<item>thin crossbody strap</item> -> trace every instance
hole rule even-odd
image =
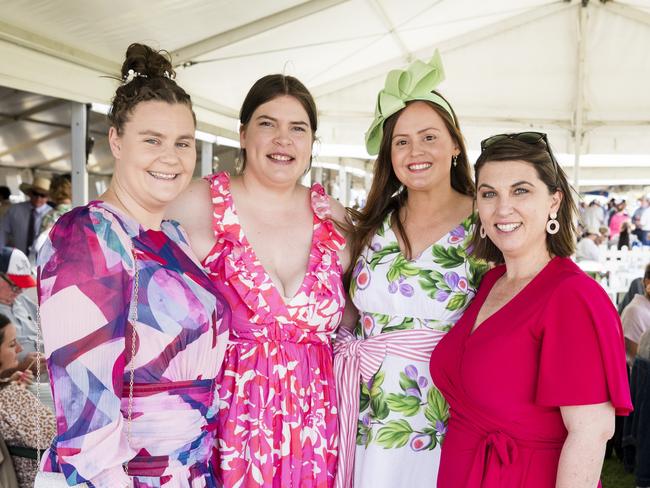
[[[136,340],[137,332],[136,325],[138,318],[139,273],[137,257],[135,249],[132,249],[132,254],[134,266],[134,288],[129,310],[129,322],[132,328],[129,388],[129,394],[127,412],[127,441],[131,446],[131,429],[133,400],[134,378],[134,364],[136,349]],[[37,352],[36,365],[37,370],[36,377],[36,394],[40,401],[41,352],[40,354],[42,339],[40,304],[37,308],[37,337],[36,354]],[[36,429],[37,464],[40,468],[41,460],[41,450],[39,450],[41,434],[41,421],[37,418]],[[124,463],[124,470],[128,476],[128,461]]]

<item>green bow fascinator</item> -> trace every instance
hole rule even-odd
[[[445,78],[441,58],[437,49],[428,64],[416,59],[406,70],[393,70],[388,73],[384,89],[379,92],[376,105],[374,119],[366,135],[366,147],[369,154],[374,155],[378,154],[383,133],[383,126],[386,119],[405,107],[407,102],[415,100],[424,100],[432,102],[441,107],[455,120],[451,107],[442,97],[432,92]]]

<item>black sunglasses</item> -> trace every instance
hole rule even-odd
[[[481,141],[480,147],[482,151],[499,142],[509,139],[516,140],[528,144],[536,144],[543,140],[548,150],[549,148],[547,134],[539,132],[529,131],[528,132],[500,134],[489,137]]]
[[[546,133],[531,131],[525,132],[501,134],[495,135],[487,138],[481,141],[480,146],[482,152],[497,143],[510,139],[516,140],[524,143],[533,145],[543,141],[554,167],[557,175],[560,171],[560,167],[549,145]]]
[[[8,284],[11,290],[15,293],[19,293],[22,289],[17,285],[10,280],[4,273],[0,273],[0,278]]]
[[[31,195],[35,197],[45,198],[49,195],[45,194],[39,192],[33,191],[32,190]]]

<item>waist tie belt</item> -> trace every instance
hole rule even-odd
[[[185,465],[179,464],[176,468],[172,467],[170,471],[170,460],[169,456],[155,456],[137,455],[128,462],[128,472],[129,476],[151,477],[158,477],[163,475],[163,473],[171,474],[176,470],[188,470],[193,473],[204,474],[210,473],[210,460],[208,459],[194,463],[190,465]]]
[[[334,372],[337,386],[339,421],[339,452],[337,473],[335,483],[335,488],[352,488],[357,425],[359,411],[360,379],[368,382],[379,369],[387,354],[417,361],[428,361],[434,348],[447,332],[432,330],[417,330],[399,331],[373,336],[364,340],[357,340],[348,329],[340,328],[334,346]]]
[[[201,379],[197,380],[192,380],[171,382],[151,383],[134,383],[133,388],[133,398],[145,397],[164,392],[170,395],[181,395],[193,393],[203,393],[207,392],[212,393],[214,388],[214,379]],[[128,398],[130,393],[130,387],[128,381],[123,384],[122,395],[123,398]]]
[[[237,344],[257,344],[261,345],[268,344],[286,344],[309,345],[331,347],[331,343],[329,335],[322,338],[318,337],[298,338],[299,339],[290,338],[279,338],[257,337],[251,337],[231,336],[229,342]],[[313,332],[309,335],[313,336]]]
[[[467,488],[500,488],[503,475],[519,458],[521,448],[546,449],[561,449],[564,442],[552,442],[516,440],[505,433],[500,431],[493,431],[485,434],[477,446],[467,483]]]

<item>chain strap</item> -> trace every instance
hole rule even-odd
[[[132,249],[132,253],[134,266],[134,287],[133,296],[130,304],[129,319],[132,328],[131,353],[129,387],[129,394],[127,410],[127,442],[131,446],[131,430],[132,414],[133,400],[134,380],[135,366],[134,366],[136,350],[136,324],[138,317],[139,276],[139,273],[135,249]],[[124,463],[124,472],[128,475],[128,461]]]
[[[132,252],[134,267],[134,289],[129,310],[129,323],[131,324],[132,330],[129,388],[129,394],[127,410],[127,442],[131,446],[131,430],[135,368],[134,361],[136,350],[136,324],[138,316],[139,275],[136,252],[132,248]],[[37,308],[36,368],[36,395],[40,402],[41,351],[40,351],[42,340],[40,305]],[[36,441],[37,465],[40,470],[41,458],[41,424],[40,419],[37,419],[36,432]],[[128,477],[128,461],[123,464],[125,473]],[[130,482],[126,487],[130,488]]]

